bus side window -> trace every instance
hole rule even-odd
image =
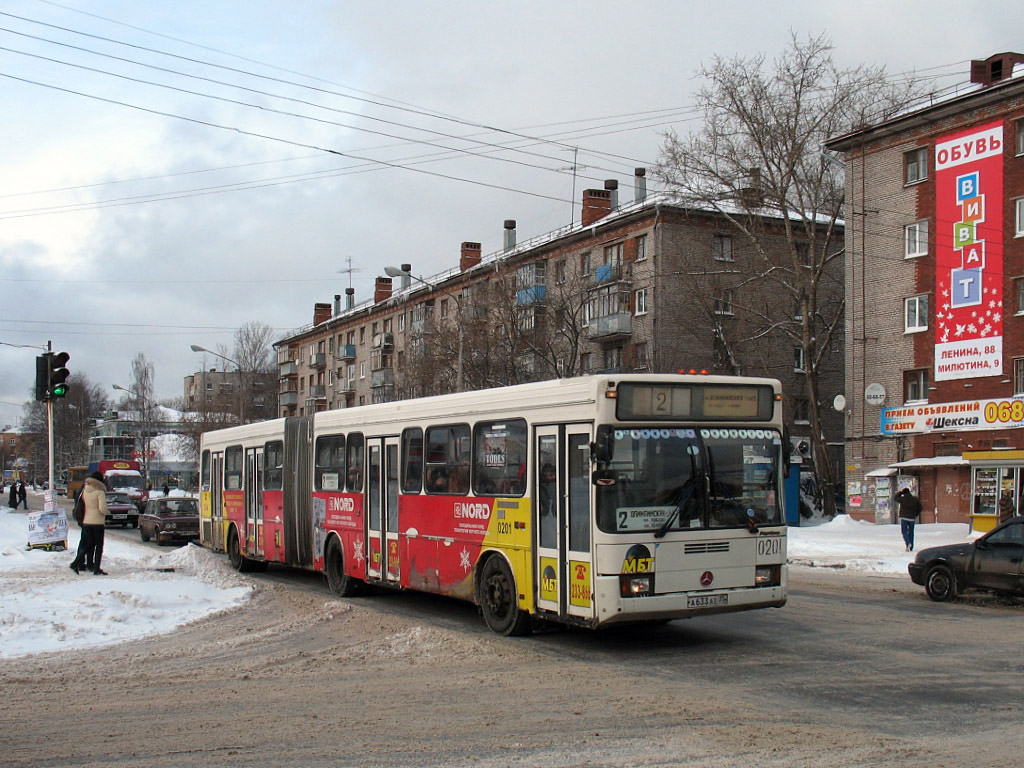
[[[401,489],[404,494],[418,494],[422,486],[423,450],[423,432],[420,427],[405,429],[402,434],[402,475]]]
[[[527,426],[524,419],[508,419],[499,421],[476,423],[473,432],[473,463],[472,472],[474,492],[479,495],[523,495],[526,485]]]
[[[364,439],[362,433],[352,433],[348,435],[347,456],[347,481],[346,486],[348,491],[354,493],[363,493],[364,446]]]

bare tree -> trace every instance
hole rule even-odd
[[[274,331],[272,327],[257,321],[251,321],[244,324],[235,331],[233,359],[238,363],[239,369],[243,422],[270,418],[276,415],[278,409],[276,379],[272,349]]]
[[[136,423],[138,445],[141,452],[141,460],[143,475],[148,478],[152,438],[159,434],[161,424],[165,421],[163,413],[155,398],[154,385],[154,367],[147,359],[144,353],[139,352],[132,360],[131,384],[128,389],[126,400],[129,409],[133,414],[132,420]]]
[[[718,275],[720,285],[750,284],[781,300],[746,303],[744,327],[732,338],[723,326],[715,339],[730,368],[741,365],[735,345],[758,340],[763,344],[787,338],[802,350],[803,378],[815,469],[826,513],[832,513],[839,480],[828,453],[822,424],[823,396],[818,386],[822,368],[835,353],[843,327],[844,306],[841,292],[825,294],[826,287],[834,289],[837,269],[841,274],[843,182],[843,166],[823,152],[824,141],[872,120],[883,119],[909,103],[918,89],[915,82],[893,83],[881,68],[863,66],[845,70],[835,67],[830,44],[823,35],[802,41],[794,35],[790,45],[777,60],[768,65],[764,56],[719,58],[698,73],[708,82],[697,96],[705,115],[704,127],[683,140],[673,133],[666,136],[657,170],[659,176],[686,204],[715,213],[726,220],[753,253],[743,274]],[[780,236],[785,240],[784,259],[765,243]]]

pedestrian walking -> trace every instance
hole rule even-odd
[[[27,491],[26,486],[23,480],[19,482],[18,491],[18,499],[21,506],[26,510],[28,509],[27,504]]]
[[[921,515],[922,507],[920,500],[908,488],[904,488],[894,497],[899,508],[898,515],[900,519],[901,531],[906,547],[906,551],[913,551],[915,527]]]
[[[85,513],[82,525],[82,535],[77,555],[70,565],[71,569],[78,573],[84,568],[96,575],[108,575],[101,567],[107,510],[106,497],[106,487],[101,473],[93,472],[85,481],[81,494],[85,509]]]
[[[19,499],[16,482],[12,481],[9,492],[8,507],[13,510],[17,508]]]

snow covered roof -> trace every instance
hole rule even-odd
[[[916,458],[891,464],[890,467],[897,468],[911,469],[916,468],[920,469],[929,468],[953,466],[969,466],[969,462],[960,456],[940,456],[932,457]]]

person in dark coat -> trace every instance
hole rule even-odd
[[[899,508],[898,515],[900,519],[902,535],[906,546],[906,551],[913,551],[915,527],[921,515],[922,507],[919,499],[907,487],[895,495],[895,500]]]
[[[26,511],[28,509],[27,504],[27,491],[26,486],[23,480],[19,482],[18,489],[18,498],[20,503]]]
[[[16,509],[18,505],[18,500],[17,483],[12,481],[10,488],[8,505],[10,509]]]

